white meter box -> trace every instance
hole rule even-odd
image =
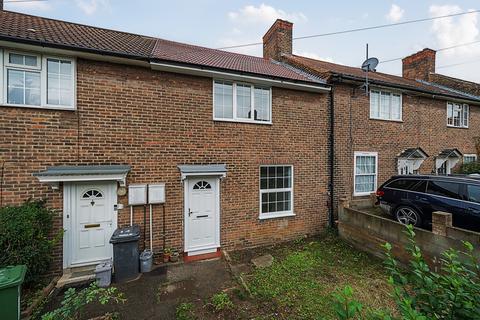
[[[146,204],[147,200],[147,185],[143,184],[141,185],[129,185],[128,190],[128,199],[129,205],[141,205]]]
[[[165,203],[165,184],[163,183],[158,183],[156,184],[149,184],[148,187],[148,203],[151,204],[158,204]]]

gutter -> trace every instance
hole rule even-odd
[[[472,100],[467,98],[463,98],[453,95],[446,94],[442,93],[437,94],[430,91],[417,88],[413,88],[408,86],[405,86],[369,79],[369,84],[375,84],[379,86],[384,86],[388,88],[393,88],[402,90],[407,91],[411,91],[419,93],[425,95],[434,99],[439,98],[448,99],[452,99],[459,102],[475,104],[480,105],[480,100]],[[364,80],[363,78],[359,78],[354,76],[343,75],[339,74],[334,74],[332,81],[343,82],[363,82]]]
[[[329,146],[329,203],[330,201],[328,220],[328,228],[335,228],[334,217],[334,171],[335,163],[334,165],[335,157],[334,129],[335,123],[335,118],[334,95],[334,89],[333,87],[329,93],[330,103],[329,101],[330,113],[329,121],[330,123]]]

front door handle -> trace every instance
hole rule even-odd
[[[189,213],[188,211],[189,218],[191,216],[192,212],[190,208],[188,209]]]

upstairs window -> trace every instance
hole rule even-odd
[[[452,127],[464,128],[468,128],[469,124],[469,105],[465,104],[461,104],[448,102],[447,105],[447,126]]]
[[[264,123],[271,123],[271,92],[270,88],[266,88],[249,84],[237,83],[229,81],[216,81],[214,83],[214,120],[221,120],[245,122]]]
[[[56,58],[29,53],[4,50],[0,50],[0,104],[4,104],[14,106],[59,108],[64,109],[74,109],[75,76],[75,69],[74,60],[63,58]]]
[[[389,120],[394,121],[402,121],[402,100],[400,94],[387,91],[371,90],[370,93],[370,118],[373,119]]]

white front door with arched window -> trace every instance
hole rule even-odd
[[[116,201],[116,182],[100,182],[98,183],[77,183],[67,184],[65,189],[69,207],[66,208],[65,240],[64,249],[70,247],[70,252],[66,252],[66,267],[71,267],[85,265],[94,264],[107,259],[111,259],[113,254],[112,246],[109,242],[111,236],[117,225],[117,221],[116,212],[114,208]]]
[[[190,255],[202,254],[211,252],[215,252],[220,245],[219,202],[219,177],[208,177],[192,176],[185,179],[185,251]]]

